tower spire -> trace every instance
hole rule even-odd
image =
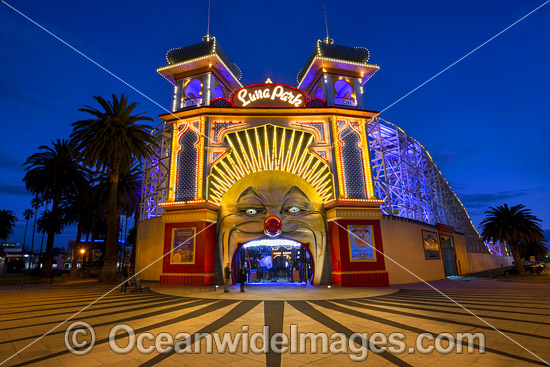
[[[326,10],[325,1],[323,1],[324,16],[326,32],[326,37],[324,42],[328,44],[332,44],[334,41],[329,37],[328,26]]]
[[[210,39],[209,29],[210,27],[210,16],[211,4],[211,0],[208,0],[208,5],[207,22],[207,29],[206,36],[203,37],[203,41],[209,41]]]

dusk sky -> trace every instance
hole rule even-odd
[[[523,204],[542,220],[544,229],[550,230],[550,8],[548,4],[423,87],[383,113],[382,118],[397,124],[426,147],[478,226],[489,206]],[[42,145],[50,145],[53,139],[69,137],[72,122],[89,117],[76,109],[94,104],[94,94],[109,98],[112,93],[125,94],[139,103],[137,111],[145,111],[159,123],[158,115],[166,112],[0,2],[0,106],[2,130],[0,149],[0,209],[14,209],[19,219],[10,241],[23,242],[23,210],[29,208],[32,197],[24,188],[22,163]],[[326,0],[329,34],[336,44],[367,47],[371,55],[369,62],[380,65],[381,69],[365,86],[366,109],[381,110],[537,7],[545,1],[343,1]],[[170,49],[200,42],[206,31],[207,1],[36,1],[9,0],[8,4],[25,14],[166,108],[171,108],[172,85],[154,70],[167,64],[165,54]],[[275,82],[296,86],[296,76],[315,47],[316,40],[325,37],[322,1],[212,1],[210,32],[225,52],[242,69],[244,85],[265,81],[268,76]],[[64,246],[77,235],[75,228],[69,228],[56,238],[55,246]],[[31,223],[27,241],[30,245]]]

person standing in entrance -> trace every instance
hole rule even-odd
[[[224,292],[229,292],[229,283],[231,275],[230,265],[231,264],[227,263],[224,269],[224,279],[225,281]]]
[[[240,291],[243,292],[245,292],[244,288],[244,284],[246,281],[247,276],[246,275],[246,270],[244,265],[242,265],[242,266],[239,273]]]

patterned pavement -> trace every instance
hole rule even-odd
[[[73,321],[85,321],[94,327],[97,337],[95,346],[89,354],[77,356],[69,352],[64,344],[64,334],[70,322],[64,324],[8,361],[4,361],[106,292],[108,288],[98,286],[60,289],[37,286],[24,289],[0,287],[0,366],[213,366],[224,365],[255,366],[348,365],[397,366],[534,366],[546,364],[436,292],[420,284],[368,294],[360,290],[335,293],[307,289],[263,288],[259,291],[252,287],[244,295],[233,290],[229,295],[222,292],[187,293],[180,288],[155,286],[140,293],[122,293],[115,291],[82,312]],[[206,339],[190,339],[194,348],[200,343],[202,353],[179,354],[170,349],[163,353],[142,354],[135,349],[127,354],[116,354],[109,348],[108,335],[112,327],[120,323],[129,324],[139,337],[143,332],[176,334],[182,332],[190,333],[239,332],[247,325],[249,335],[262,330],[268,324],[270,336],[281,331],[290,336],[291,324],[298,325],[299,332],[339,332],[349,337],[354,333],[404,333],[407,350],[399,355],[388,351],[377,354],[369,351],[366,362],[353,362],[347,353],[291,353],[243,354],[240,349],[235,353],[206,353]],[[435,285],[455,300],[546,361],[550,361],[550,287],[546,284],[527,284],[474,280],[470,281],[440,281]],[[486,338],[485,353],[481,354],[477,348],[473,354],[408,353],[408,346],[414,346],[416,335],[427,332],[432,333],[483,332]],[[129,342],[126,334],[117,338],[118,345],[124,346]]]

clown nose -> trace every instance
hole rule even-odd
[[[264,233],[269,236],[272,237],[278,236],[282,231],[282,223],[280,219],[278,217],[274,216],[270,216],[264,220]]]

